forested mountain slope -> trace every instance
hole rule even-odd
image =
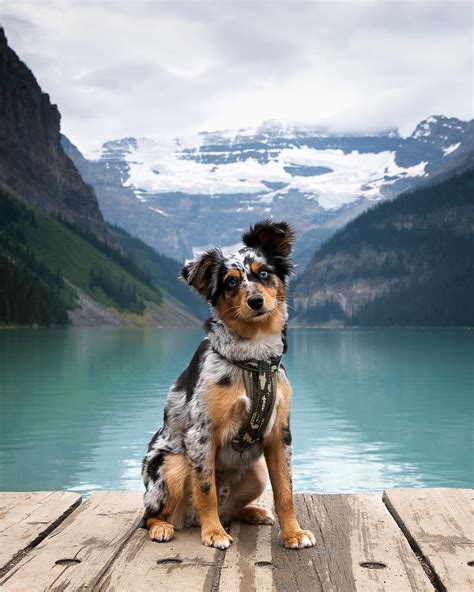
[[[29,205],[6,189],[0,187],[0,324],[31,325],[91,324],[96,325],[110,324],[163,325],[196,325],[197,320],[189,308],[175,299],[173,301],[156,286],[149,269],[137,263],[131,255],[107,244],[91,234],[63,220],[55,218]]]
[[[108,224],[107,227],[110,234],[123,251],[146,268],[150,275],[151,280],[159,287],[164,296],[174,299],[182,306],[201,319],[205,319],[209,314],[209,307],[195,292],[190,290],[188,285],[179,279],[183,264],[157,252],[141,240],[132,236],[122,228]]]
[[[381,203],[361,215],[336,234],[319,249],[293,287],[293,304],[297,310],[294,322],[307,324],[343,323],[353,325],[474,325],[474,182],[474,169],[471,165],[467,170],[460,171],[437,183],[402,195],[394,200]]]

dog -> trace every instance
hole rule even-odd
[[[202,544],[226,550],[232,542],[232,538],[222,525],[234,520],[252,524],[273,524],[273,518],[267,510],[252,504],[264,491],[268,472],[270,477],[283,546],[293,549],[315,546],[314,534],[300,527],[294,511],[292,490],[290,412],[292,389],[280,360],[286,349],[287,308],[286,293],[288,281],[294,270],[291,253],[295,233],[288,223],[265,220],[256,224],[242,235],[243,247],[231,256],[226,257],[219,248],[212,248],[183,267],[182,278],[210,304],[212,314],[204,326],[206,334],[188,366],[171,388],[164,409],[163,425],[152,438],[143,462],[145,521],[150,539],[161,542],[172,540],[176,528],[200,523]]]

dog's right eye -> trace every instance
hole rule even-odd
[[[235,278],[229,278],[227,281],[227,286],[230,288],[234,288],[236,287],[238,282],[237,281]]]

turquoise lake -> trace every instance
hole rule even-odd
[[[337,492],[379,491],[387,487],[474,487],[473,447],[474,331],[441,329],[339,330],[298,329],[289,331],[289,350],[284,363],[293,386],[292,430],[294,445],[294,491]],[[161,423],[163,406],[168,388],[188,362],[203,334],[200,330],[113,328],[73,328],[65,329],[0,330],[0,490],[44,490],[69,489],[86,493],[98,489],[141,489],[140,464],[149,439]]]

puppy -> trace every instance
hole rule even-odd
[[[163,427],[153,436],[143,463],[145,517],[150,539],[167,542],[182,526],[200,523],[203,544],[221,549],[229,547],[233,540],[221,524],[233,520],[254,524],[272,524],[273,519],[266,509],[251,505],[264,491],[268,468],[284,546],[292,549],[313,546],[316,539],[311,532],[300,528],[293,507],[291,471],[291,437],[289,420],[292,390],[280,360],[286,348],[286,331],[287,311],[285,298],[287,282],[293,271],[291,252],[294,234],[290,224],[262,221],[242,235],[244,247],[228,258],[216,247],[183,267],[183,279],[209,302],[213,314],[205,325],[206,335],[187,367],[170,390],[164,410]]]

